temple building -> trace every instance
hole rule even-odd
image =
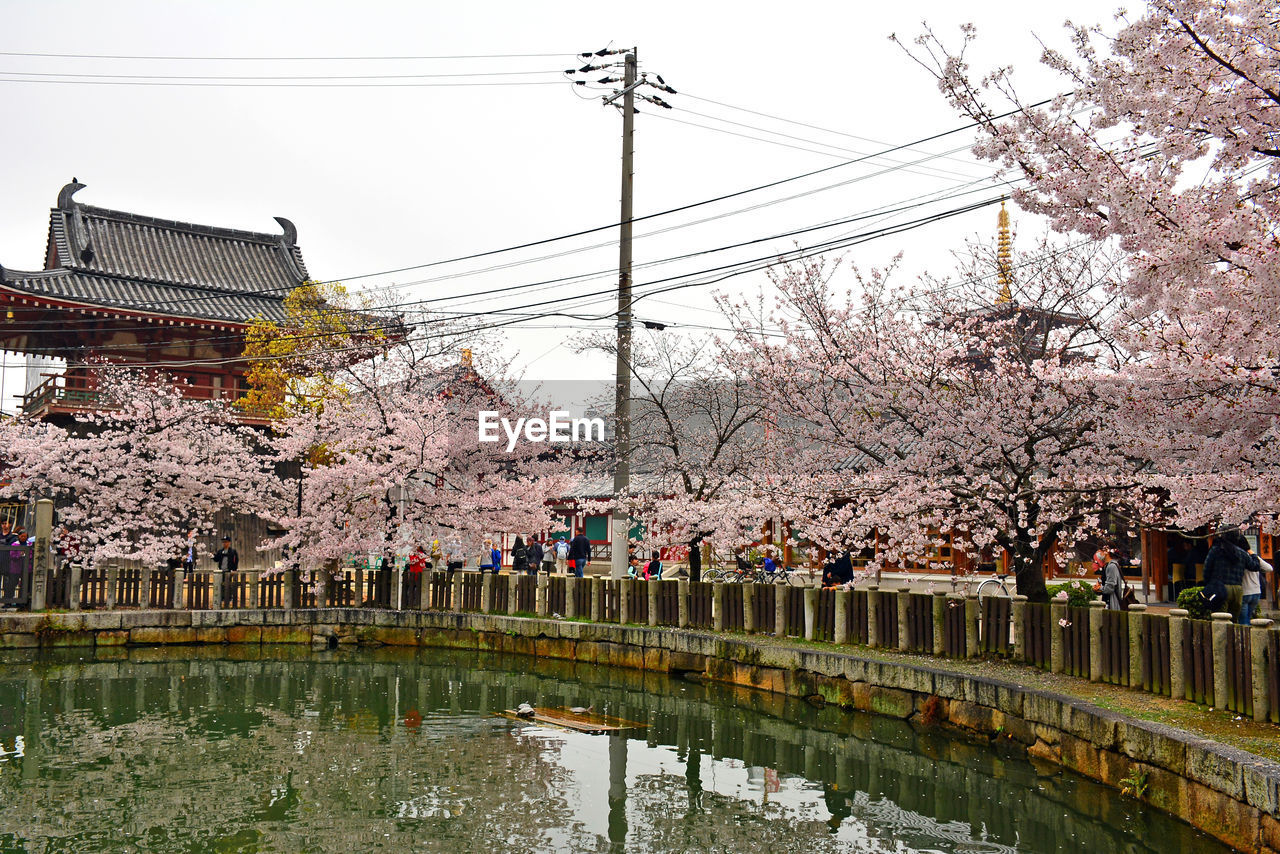
[[[256,319],[284,320],[284,297],[309,278],[292,222],[279,217],[280,235],[180,222],[82,204],[73,198],[85,186],[74,179],[60,191],[50,219],[43,270],[21,271],[0,266],[0,348],[29,355],[49,357],[65,364],[65,370],[48,375],[23,398],[23,412],[55,420],[66,419],[95,400],[90,371],[95,363],[126,364],[142,368],[152,365],[177,378],[190,398],[236,400],[244,394],[247,365],[241,359],[247,330]],[[248,423],[266,423],[266,413],[246,410],[241,417]]]

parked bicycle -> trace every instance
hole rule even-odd
[[[1011,577],[1012,573],[1001,573],[997,572],[994,576],[980,583],[977,589],[977,594],[979,601],[988,596],[1001,596],[1009,599],[1014,592],[1005,581]]]

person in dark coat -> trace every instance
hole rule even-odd
[[[224,535],[221,542],[221,548],[214,553],[213,558],[216,568],[222,575],[222,598],[221,607],[228,607],[232,601],[234,591],[228,573],[238,572],[238,551],[232,546],[230,535]]]
[[[8,519],[0,520],[0,594],[6,602],[16,599],[23,565],[20,555],[6,548],[13,546],[21,545],[18,536],[11,531],[11,524]]]
[[[544,559],[544,548],[537,540],[532,538],[527,548],[530,571],[535,574],[541,569]]]
[[[513,573],[518,574],[529,571],[529,561],[528,550],[521,536],[517,535],[514,541],[511,552],[512,558],[512,569]]]
[[[591,546],[590,542],[583,532],[579,532],[570,542],[569,557],[574,573],[578,577],[584,577],[584,572],[591,558]]]
[[[846,550],[833,559],[829,558],[823,567],[822,582],[822,587],[838,587],[852,582],[854,573],[850,551]]]
[[[1233,530],[1219,532],[1205,557],[1203,593],[1208,600],[1213,611],[1231,613],[1236,619],[1241,610],[1243,598],[1243,581],[1245,572],[1258,569],[1257,561],[1247,552],[1247,542],[1241,532]]]
[[[1094,558],[1094,566],[1102,579],[1094,588],[1101,596],[1106,605],[1107,610],[1123,610],[1122,605],[1125,583],[1119,561],[1116,557],[1112,556],[1108,549],[1104,548],[1096,552]]]

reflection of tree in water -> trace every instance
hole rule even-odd
[[[365,849],[496,853],[514,851],[847,850],[852,839],[865,851],[894,850],[891,841],[915,848],[983,852],[1018,845],[1032,850],[1163,851],[1214,849],[1187,828],[1067,775],[1038,776],[1024,760],[1007,760],[991,747],[914,731],[905,723],[792,703],[777,696],[709,688],[645,674],[461,654],[318,656],[299,662],[207,660],[181,650],[196,660],[100,661],[69,668],[0,668],[0,740],[24,735],[27,755],[0,768],[0,799],[7,819],[0,828],[0,851],[213,850],[347,851]],[[492,716],[525,700],[543,706],[588,705],[647,725],[639,739],[569,735]]]

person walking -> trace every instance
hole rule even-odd
[[[579,578],[584,577],[585,570],[591,559],[591,543],[581,530],[569,543],[568,558],[572,562],[574,574]]]
[[[569,552],[570,548],[569,543],[562,535],[554,544],[555,566],[556,574],[563,575],[567,574]]]
[[[1257,569],[1249,569],[1244,573],[1242,581],[1242,605],[1238,622],[1242,625],[1250,625],[1252,619],[1258,615],[1262,591],[1263,572],[1273,572],[1273,564],[1258,556],[1253,554],[1249,547],[1250,556],[1257,564]]]

